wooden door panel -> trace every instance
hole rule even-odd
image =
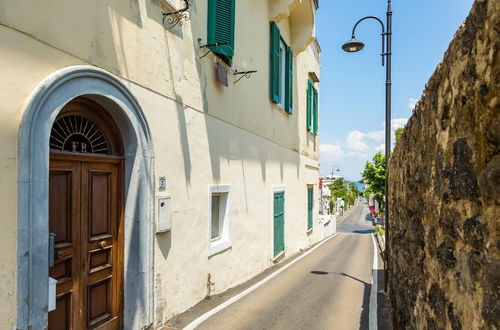
[[[74,269],[78,269],[80,261],[80,247],[78,243],[80,232],[79,226],[80,202],[80,185],[81,165],[75,162],[51,160],[49,175],[49,231],[55,233],[55,256],[54,265],[49,270],[49,276],[57,280],[56,293],[56,310],[49,312],[49,323],[50,329],[73,329],[76,312],[73,307],[78,298],[78,281],[79,275],[74,273]]]
[[[49,313],[49,328],[52,330],[62,330],[71,329],[71,316],[70,318],[71,312],[71,294],[65,294],[58,297],[56,301],[56,310]],[[57,311],[57,313],[54,312]]]
[[[88,328],[93,329],[103,326],[120,327],[120,322],[116,323],[116,320],[121,319],[122,273],[119,268],[123,265],[121,258],[119,202],[118,186],[119,168],[116,164],[92,163],[83,163],[82,168],[82,195],[87,196],[82,201],[82,237],[86,237],[88,241],[84,244],[85,254],[85,259],[83,267],[86,271],[84,305],[87,312],[86,319]]]
[[[113,204],[110,200],[112,197],[111,185],[112,177],[112,171],[97,171],[91,170],[89,173],[89,194],[90,192],[89,201],[89,217],[88,221],[89,225],[89,241],[101,238],[104,236],[110,237],[112,236],[111,219],[111,209]]]
[[[49,276],[58,280],[56,310],[49,313],[49,329],[118,329],[122,327],[123,285],[123,237],[121,201],[122,197],[121,186],[121,166],[118,162],[100,163],[51,159],[50,170],[49,201],[50,231],[56,233],[56,252],[58,256],[53,267],[49,268]]]
[[[49,227],[51,231],[56,234],[55,240],[56,244],[72,242],[71,231],[71,222],[72,196],[73,176],[74,172],[73,168],[62,168],[55,170],[51,170],[49,180],[49,184],[50,188],[49,193]]]
[[[89,327],[93,327],[104,321],[109,320],[112,316],[112,275],[88,286],[88,298],[89,306],[88,313]]]

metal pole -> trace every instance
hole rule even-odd
[[[389,235],[390,230],[389,211],[389,183],[388,185],[389,177],[389,163],[391,144],[391,84],[392,86],[391,77],[391,73],[392,29],[392,17],[391,0],[388,0],[387,15],[387,21],[386,25],[387,29],[386,36],[387,40],[386,61],[386,128],[385,132],[386,134],[385,157],[386,172],[385,185],[385,219],[386,233],[384,266],[385,264],[385,290],[387,293],[388,285],[388,278],[389,268],[388,266],[389,246],[388,242],[390,238]]]

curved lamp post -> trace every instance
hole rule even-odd
[[[352,39],[342,46],[342,49],[347,52],[358,52],[364,48],[364,44],[355,38],[355,31],[357,26],[363,21],[369,19],[374,19],[380,23],[382,28],[381,37],[382,35],[382,66],[386,65],[386,83],[385,132],[385,163],[386,169],[385,192],[385,220],[386,230],[385,257],[386,261],[389,253],[388,247],[389,233],[389,210],[388,187],[388,177],[389,173],[388,168],[390,154],[391,138],[391,57],[392,45],[391,41],[392,33],[392,17],[391,0],[387,0],[386,25],[378,18],[374,16],[368,16],[361,19],[354,25],[352,32]],[[387,263],[388,262],[384,262],[386,270],[385,279],[385,286],[387,291],[387,280],[388,276]]]
[[[333,181],[334,170],[336,167],[336,171],[339,172],[340,172],[340,169],[338,165],[333,165],[332,170],[332,179]]]

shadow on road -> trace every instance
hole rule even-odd
[[[370,234],[374,232],[374,230],[372,229],[367,229],[365,230],[355,230],[351,231],[352,233],[363,234]]]
[[[336,275],[340,275],[354,280],[363,284],[364,286],[364,290],[363,295],[361,312],[360,319],[360,329],[369,329],[369,308],[371,288],[372,286],[371,284],[354,277],[348,274],[344,273],[332,272],[327,272],[318,270],[314,270],[309,272],[312,274],[319,275],[330,275],[328,274]]]
[[[384,278],[385,274],[383,269],[377,269],[377,276],[378,281],[377,292],[377,326],[379,330],[393,330],[392,325],[390,312],[390,308],[387,295],[384,291]],[[366,282],[345,273],[329,272],[316,270],[309,272],[316,275],[326,275],[330,274],[335,275],[339,275],[350,278],[364,285],[364,293],[362,302],[362,306],[360,318],[360,329],[369,329],[369,307],[371,290],[372,284]]]

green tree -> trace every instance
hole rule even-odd
[[[371,161],[366,162],[364,171],[361,174],[364,181],[369,186],[368,190],[373,193],[374,197],[380,204],[383,208],[384,203],[383,200],[385,193],[385,182],[386,176],[385,159],[385,155],[378,151],[373,157]]]
[[[404,129],[405,128],[397,128],[395,131],[395,141],[396,143],[398,139],[401,134],[403,133]]]
[[[372,191],[370,186],[368,184],[366,187],[365,185],[365,189],[364,193],[366,200],[369,200],[371,195],[371,193]]]
[[[346,207],[353,205],[357,197],[360,193],[358,188],[356,184],[352,182],[348,182],[343,178],[338,178],[330,185],[330,189],[332,193],[332,202],[339,198],[343,199]]]
[[[345,200],[346,200],[348,194],[347,185],[347,184],[344,178],[339,178],[335,180],[334,180],[332,184],[331,183],[330,188],[332,195],[332,200],[334,200],[337,198],[341,198]]]

